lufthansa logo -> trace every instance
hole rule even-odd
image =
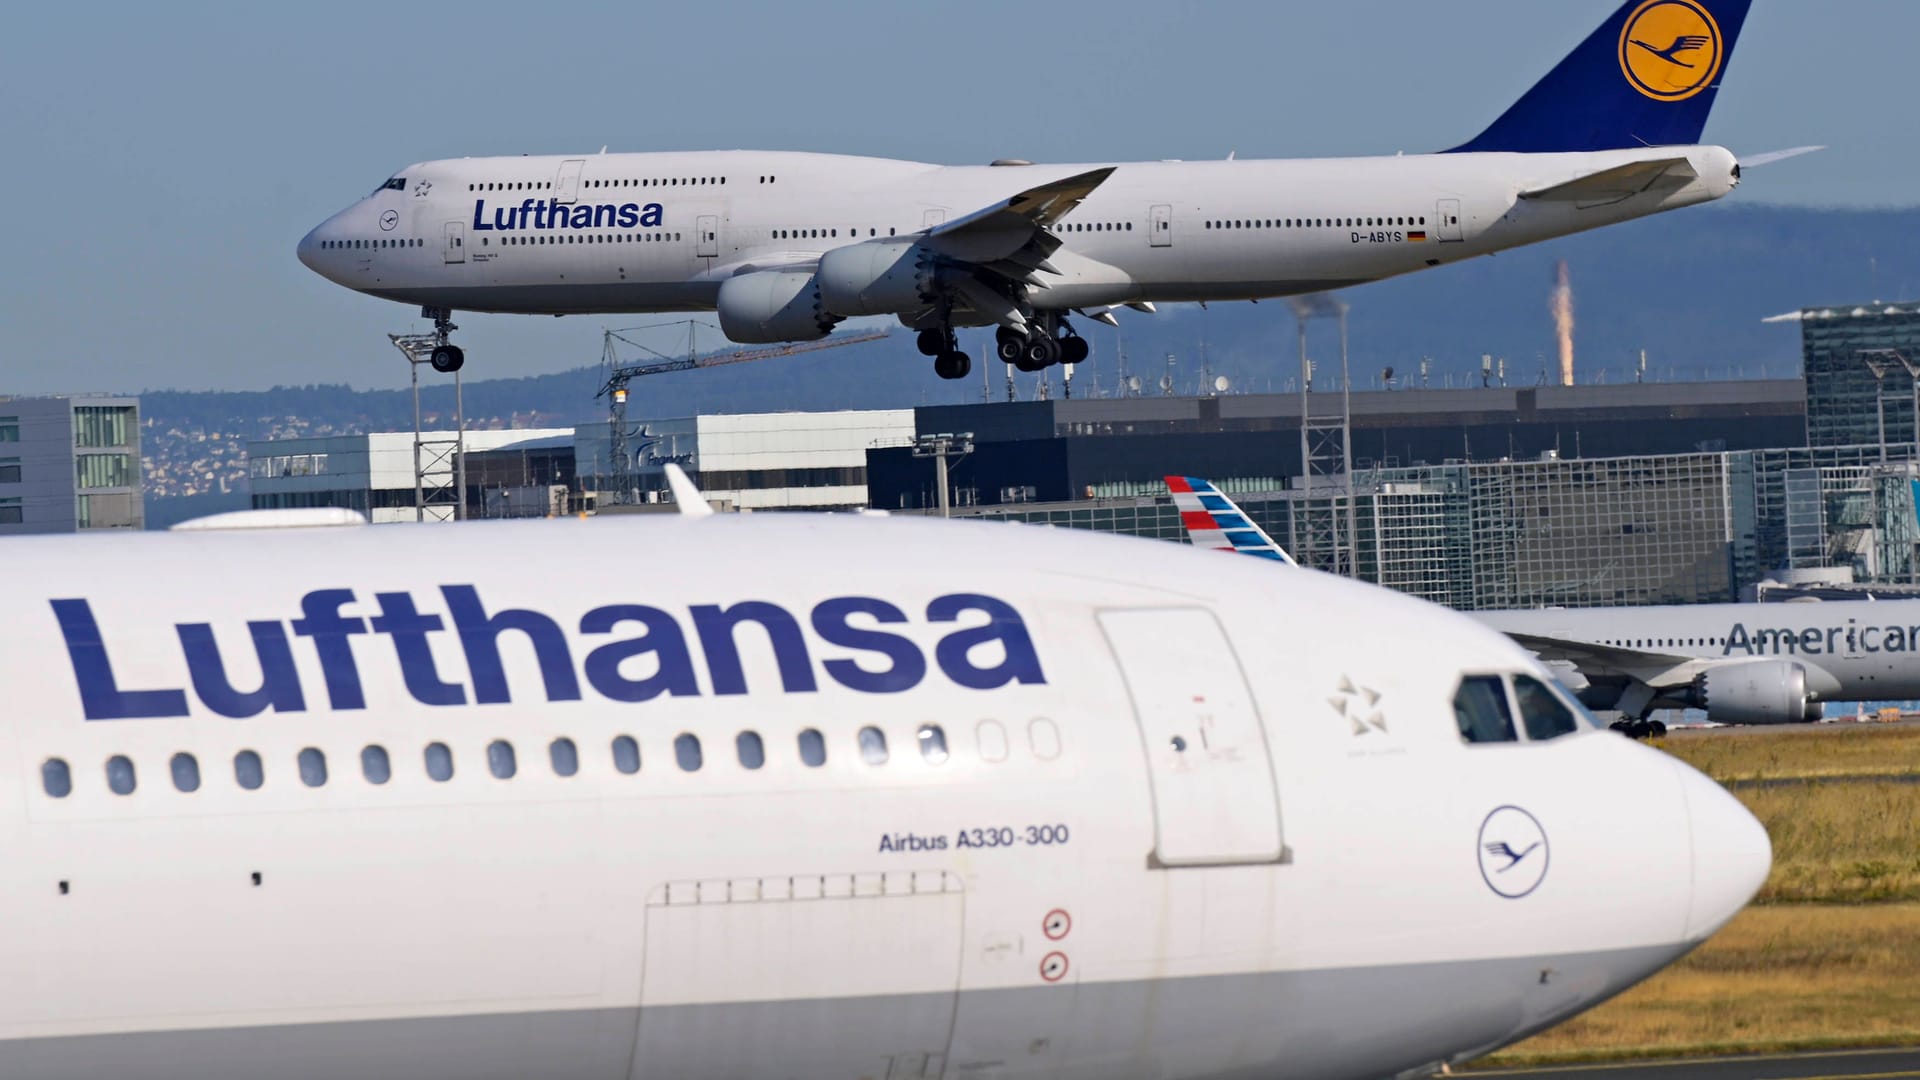
[[[397,226],[399,214],[390,208],[380,215],[379,223],[380,227],[383,231],[390,231]]]
[[[1483,878],[1491,890],[1503,897],[1516,899],[1528,895],[1538,887],[1547,872],[1550,852],[1547,838],[1540,823],[1528,811],[1512,806],[1502,806],[1490,813],[1481,826],[1478,839],[1478,859]]]
[[[1723,40],[1718,25],[1700,0],[1646,0],[1627,18],[1619,44],[1619,58],[1624,75],[1637,91],[1654,100],[1676,102],[1690,98],[1713,84],[1724,55]]]

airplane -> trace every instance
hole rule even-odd
[[[405,1077],[417,1080],[1046,1077],[1423,1076],[1546,1028],[1644,979],[1715,933],[1756,893],[1771,868],[1767,833],[1729,793],[1683,763],[1604,733],[1522,648],[1462,616],[1374,587],[1101,534],[898,517],[712,514],[679,478],[680,515],[467,524],[457,545],[430,528],[374,527],[343,509],[241,511],[160,533],[11,540],[0,610],[0,676],[11,722],[0,726],[0,1075],[36,1080]]]
[[[1480,135],[1446,152],[1361,158],[1047,165],[1009,159],[975,167],[814,153],[736,151],[459,158],[410,164],[300,240],[298,259],[325,278],[362,293],[418,307],[435,325],[434,368],[458,370],[465,353],[450,341],[455,310],[540,314],[714,311],[727,338],[742,343],[819,340],[849,317],[897,317],[943,379],[965,378],[972,364],[954,328],[995,327],[997,358],[1027,372],[1086,359],[1090,347],[1068,321],[1071,314],[1117,326],[1118,309],[1152,312],[1158,303],[1253,300],[1345,288],[1721,198],[1740,185],[1743,165],[1729,149],[1698,143],[1751,0],[1630,0]],[[1749,158],[1749,166],[1818,148],[1801,148]]]
[[[1613,728],[1636,738],[1665,736],[1666,724],[1649,717],[1657,709],[1699,709],[1718,724],[1764,725],[1819,721],[1825,703],[1920,699],[1920,599],[1777,604],[1717,604],[1475,611],[1470,617],[1507,635],[1541,659],[1589,708],[1621,714]],[[1232,499],[1202,478],[1169,476],[1165,479],[1193,545],[1204,548],[1236,550],[1295,563]]]

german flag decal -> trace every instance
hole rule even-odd
[[[1424,231],[1410,231],[1407,235],[1409,242],[1423,242],[1427,240],[1427,233]]]

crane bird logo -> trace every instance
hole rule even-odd
[[[1550,847],[1544,829],[1532,814],[1516,806],[1500,806],[1488,814],[1480,829],[1477,852],[1480,871],[1484,881],[1495,894],[1508,899],[1519,899],[1532,893],[1543,881],[1548,869]]]
[[[1620,36],[1619,53],[1622,70],[1630,84],[1644,96],[1660,101],[1675,102],[1685,100],[1712,86],[1724,56],[1723,37],[1704,0],[1646,0],[1627,17]]]

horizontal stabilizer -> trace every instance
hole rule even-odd
[[[1663,179],[1691,181],[1699,175],[1686,157],[1676,157],[1647,161],[1633,162],[1546,187],[1520,192],[1520,199],[1575,202],[1585,205],[1598,205],[1622,201],[1647,190]]]

